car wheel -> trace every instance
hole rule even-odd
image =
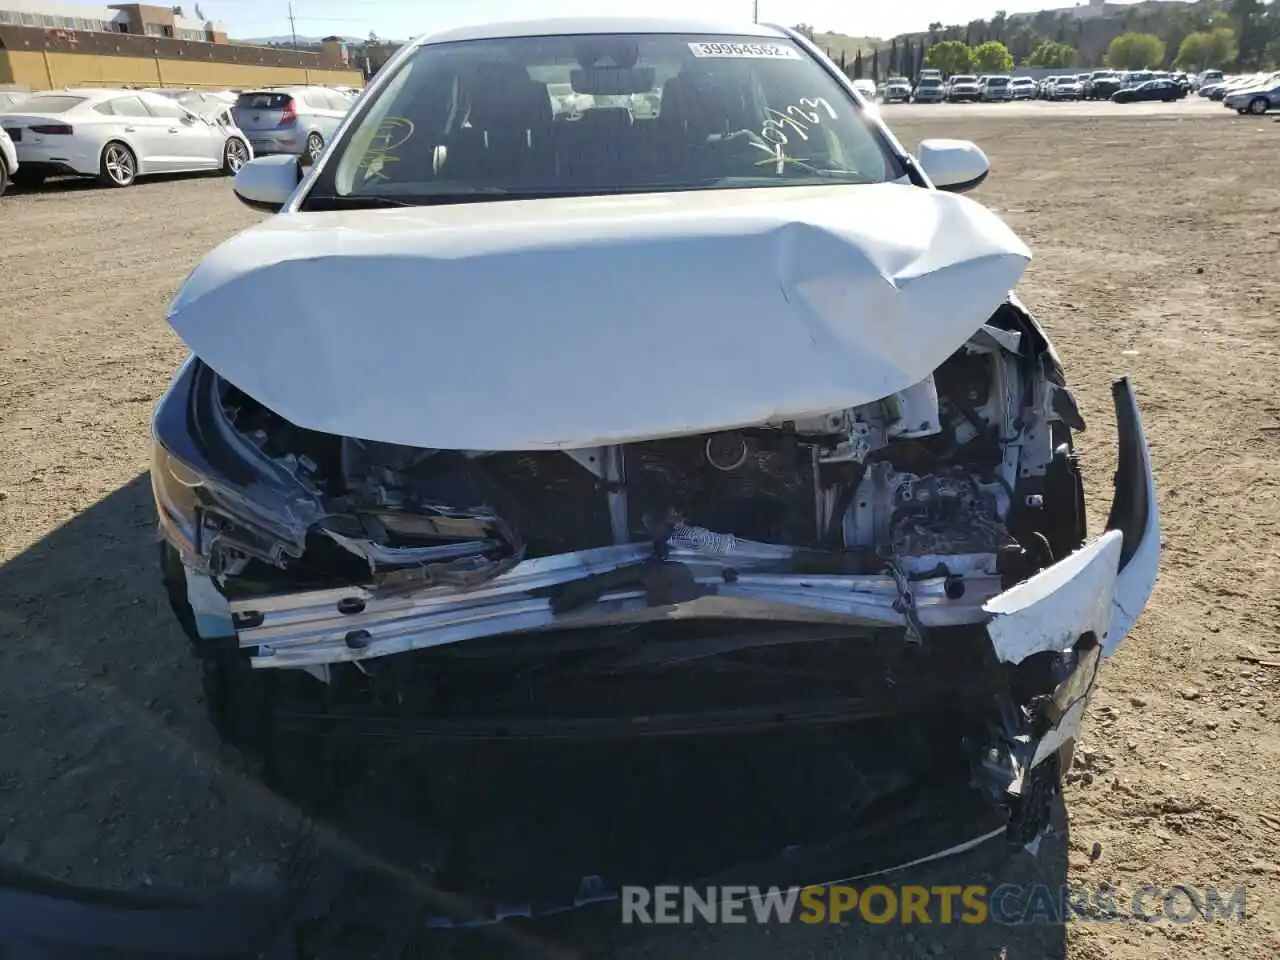
[[[9,176],[6,164],[0,160],[0,195],[4,194],[7,188],[9,181]]]
[[[236,175],[249,159],[249,153],[248,148],[244,141],[237,137],[230,137],[226,142],[224,147],[223,168],[223,173],[232,176]]]
[[[1261,115],[1266,113],[1269,105],[1268,101],[1262,97],[1256,97],[1248,104],[1248,111],[1252,114],[1257,115]]]
[[[135,154],[128,146],[118,141],[110,141],[104,149],[101,161],[99,179],[105,186],[116,188],[125,188],[133,184],[137,174],[137,162]]]
[[[20,167],[12,176],[11,180],[14,185],[24,188],[36,188],[42,185],[47,176],[42,172]]]
[[[308,135],[306,143],[306,159],[308,163],[315,164],[318,160],[324,149],[325,144],[323,137],[318,133],[314,132]]]

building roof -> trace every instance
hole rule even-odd
[[[136,4],[120,4],[106,5],[72,2],[65,0],[0,0],[0,9],[16,13],[42,14],[60,17],[75,17],[99,20],[109,23],[125,23],[128,19],[127,13],[118,7],[138,5]],[[175,26],[179,29],[198,30],[214,29],[225,33],[222,23],[214,21],[202,21],[191,17],[174,15]],[[171,4],[159,3],[154,5],[167,7]]]

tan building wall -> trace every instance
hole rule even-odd
[[[363,75],[341,63],[340,48],[319,53],[239,44],[227,44],[169,38],[0,25],[0,84],[36,89],[81,85],[104,86],[183,86],[215,88],[238,88],[301,83],[361,86]]]
[[[17,51],[0,49],[0,83],[35,90],[71,86],[173,86],[220,89],[308,83],[326,85],[361,86],[364,80],[358,70],[320,69],[204,61],[95,55],[49,51]]]

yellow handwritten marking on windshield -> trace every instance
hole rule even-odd
[[[387,117],[380,122],[369,140],[357,168],[369,178],[385,180],[389,179],[384,172],[387,165],[399,162],[400,158],[391,153],[412,138],[415,128],[413,122],[407,118]]]
[[[772,149],[766,144],[757,142],[751,145],[765,152],[769,155],[755,163],[756,166],[773,165],[775,174],[779,175],[783,174],[787,163],[799,164],[803,165],[807,164],[809,158],[803,158],[791,157],[784,153],[781,144],[772,144]]]

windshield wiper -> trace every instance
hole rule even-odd
[[[366,209],[411,207],[417,204],[395,198],[379,195],[321,195],[311,194],[305,200],[302,208],[314,211],[345,209]]]
[[[691,184],[657,184],[631,187],[583,187],[570,190],[556,189],[510,189],[502,187],[460,187],[447,192],[411,194],[395,197],[380,194],[352,195],[313,194],[304,201],[303,210],[355,209],[393,207],[411,207],[499,201],[516,201],[615,195],[657,192],[694,188]]]

